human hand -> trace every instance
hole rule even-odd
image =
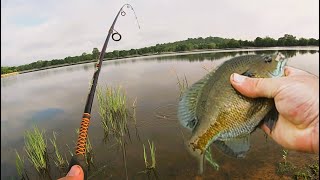
[[[235,89],[245,96],[254,98],[261,97],[274,98],[275,104],[279,114],[279,118],[272,132],[270,130],[264,123],[261,128],[279,144],[286,148],[294,150],[306,152],[319,153],[319,78],[311,74],[301,70],[290,67],[285,67],[285,77],[273,78],[250,78],[236,74],[232,74],[230,78],[231,83]]]
[[[66,176],[59,179],[57,180],[83,180],[84,178],[84,173],[82,169],[79,165],[75,165],[73,166],[72,166],[70,170]]]

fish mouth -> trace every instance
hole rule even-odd
[[[283,57],[279,57],[281,58],[278,60],[278,63],[276,69],[273,71],[268,71],[269,75],[273,77],[279,77],[283,75],[284,73],[284,67],[286,64],[288,60],[287,59],[283,59]]]

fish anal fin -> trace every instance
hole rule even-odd
[[[237,158],[244,158],[249,150],[250,148],[249,135],[247,135],[245,136],[237,137],[224,140],[218,140],[214,142],[215,146],[221,151],[227,155]]]

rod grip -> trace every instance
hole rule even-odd
[[[83,155],[73,155],[69,164],[68,172],[69,170],[70,172],[71,167],[75,165],[79,165],[82,169],[84,173],[84,180],[87,180],[88,169],[85,156]]]
[[[88,133],[88,129],[91,117],[89,113],[84,113],[82,119],[80,127],[77,141],[76,152],[71,159],[68,170],[70,171],[71,167],[74,165],[80,165],[83,170],[84,174],[84,178],[85,180],[87,179],[88,167],[85,156],[86,154],[86,146]]]

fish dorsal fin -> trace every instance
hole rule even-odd
[[[244,158],[246,154],[249,150],[250,148],[249,135],[245,136],[244,136],[233,138],[228,139],[223,141],[219,140],[215,141],[214,143],[218,149],[222,151],[224,153],[232,157],[239,158]]]
[[[197,104],[202,90],[204,86],[208,80],[211,74],[212,73],[210,73],[203,78],[192,85],[189,89],[185,91],[179,103],[178,112],[178,118],[181,124],[185,127],[191,130],[193,130],[197,123],[196,110]]]

